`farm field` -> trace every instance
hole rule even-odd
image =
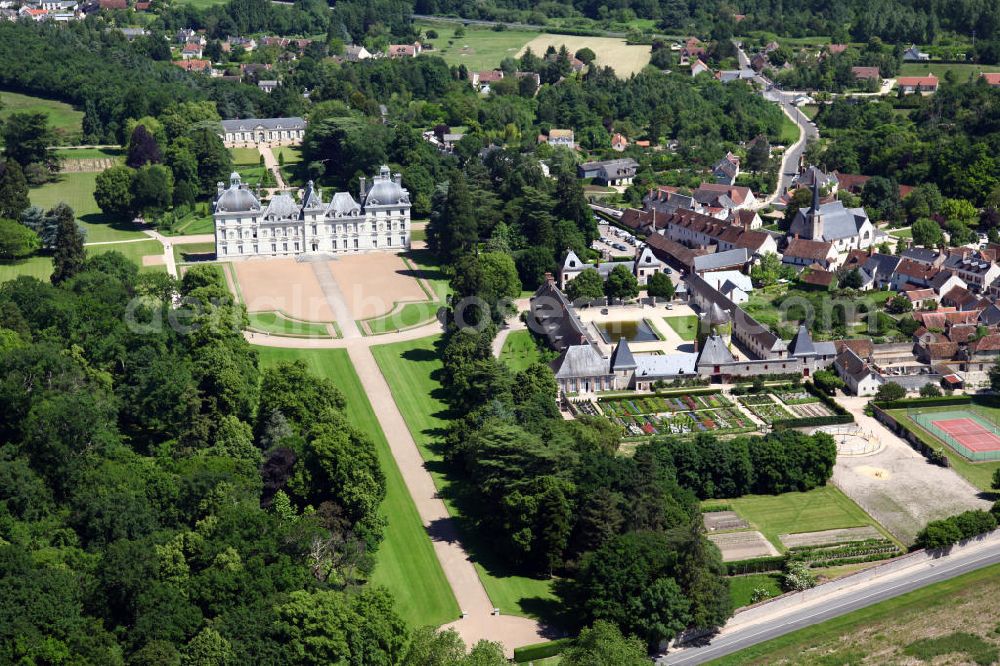
[[[500,360],[505,362],[512,371],[520,371],[541,360],[537,345],[530,331],[523,330],[509,332],[504,344],[500,356]]]
[[[143,233],[137,230],[129,222],[112,221],[101,212],[93,196],[97,173],[66,173],[60,175],[58,180],[30,190],[29,195],[32,204],[48,210],[62,201],[72,207],[78,219],[87,232],[86,242],[102,242],[126,240],[145,237]]]
[[[0,101],[4,105],[0,112],[0,122],[15,113],[29,113],[42,112],[48,115],[49,121],[61,138],[77,140],[82,131],[83,112],[75,109],[70,105],[56,100],[0,90]]]
[[[994,565],[939,583],[935,584],[748,648],[711,662],[715,666],[869,664],[909,663],[960,664],[975,663],[973,656],[983,655],[979,663],[994,663],[1000,654],[1000,627],[996,596],[996,582],[1000,576],[1000,565]]]
[[[376,556],[377,563],[371,582],[387,587],[396,599],[396,609],[412,626],[437,625],[453,620],[458,616],[459,609],[435,554],[433,547],[390,451],[384,435],[345,350],[338,349],[318,350],[303,350],[259,347],[263,366],[300,359],[306,362],[311,371],[328,378],[342,391],[347,402],[347,414],[352,423],[373,438],[387,483],[387,493],[381,509],[388,520],[385,537]]]
[[[442,57],[450,65],[458,66],[464,63],[469,70],[486,70],[499,67],[501,60],[508,57],[517,57],[525,45],[539,34],[534,31],[505,30],[499,32],[486,28],[466,28],[465,36],[456,38],[454,34],[457,24],[418,22],[417,26],[423,29],[434,29],[439,36],[434,39],[423,39],[421,43],[431,43],[435,49],[428,53]],[[535,54],[544,55],[544,51]]]
[[[448,482],[442,471],[443,456],[436,444],[449,423],[446,404],[442,401],[442,389],[436,377],[443,367],[436,348],[441,336],[432,336],[418,340],[371,347],[372,352],[389,386],[395,401],[452,515],[456,515],[456,511],[449,498]],[[541,603],[554,599],[551,581],[516,575],[492,559],[489,546],[469,530],[463,530],[463,543],[468,550],[490,599],[503,613],[526,616],[536,616],[534,610]]]
[[[738,515],[747,521],[752,528],[757,528],[778,550],[784,550],[779,535],[855,527],[878,526],[861,508],[834,486],[830,484],[807,492],[792,492],[775,495],[750,495],[725,501]]]
[[[689,316],[669,317],[664,317],[663,320],[685,341],[691,341],[695,340],[698,329],[698,317],[694,315]]]
[[[994,66],[988,66],[972,63],[947,63],[925,62],[906,62],[901,65],[898,76],[924,76],[932,73],[942,80],[949,71],[954,73],[956,82],[963,83],[967,82],[970,77],[975,77],[984,71],[998,71],[1000,67]]]
[[[651,47],[647,45],[627,45],[624,39],[605,37],[577,36],[542,34],[528,42],[518,55],[529,47],[537,55],[543,55],[551,44],[558,50],[564,44],[571,54],[584,47],[589,47],[597,54],[596,65],[600,67],[612,67],[619,78],[625,78],[642,70],[650,62]]]
[[[13,280],[22,275],[31,276],[43,281],[47,282],[52,272],[52,261],[50,257],[46,256],[34,256],[23,260],[7,262],[0,262],[0,283]]]

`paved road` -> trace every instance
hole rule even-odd
[[[810,140],[818,140],[819,132],[816,126],[791,102],[803,93],[795,91],[782,91],[774,88],[772,82],[763,75],[758,74],[753,80],[763,89],[762,96],[767,100],[778,103],[785,114],[799,127],[800,137],[798,141],[786,149],[782,159],[780,176],[778,182],[777,189],[762,202],[766,205],[771,204],[777,199],[791,186],[792,179],[796,176],[801,156]],[[741,68],[749,68],[749,58],[739,44],[737,47],[738,61]]]
[[[818,600],[792,608],[781,616],[770,617],[729,632],[725,630],[708,645],[680,650],[661,658],[657,663],[675,666],[686,666],[705,663],[751,646],[836,617],[932,584],[1000,562],[1000,543],[994,543],[979,547],[972,547],[967,551],[918,564],[898,575],[888,575],[881,579],[869,580],[850,589],[828,601]]]

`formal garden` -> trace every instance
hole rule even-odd
[[[643,437],[668,434],[677,435],[696,434],[700,432],[715,432],[720,434],[752,431],[755,427],[754,423],[720,392],[694,395],[662,395],[658,394],[600,399],[596,407],[591,403],[581,403],[577,408],[583,413],[600,414],[623,429],[626,437]]]

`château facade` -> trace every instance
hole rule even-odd
[[[220,181],[214,211],[216,257],[291,256],[308,253],[355,253],[371,251],[403,251],[409,249],[411,229],[409,192],[401,186],[401,174],[391,174],[386,165],[369,183],[365,177],[360,180],[360,204],[349,192],[336,192],[329,202],[324,202],[320,189],[310,180],[298,202],[287,192],[279,192],[264,204],[247,185],[242,183],[238,173],[233,173],[228,188]]]

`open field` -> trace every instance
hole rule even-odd
[[[469,70],[485,70],[499,67],[500,61],[507,57],[516,57],[527,43],[539,34],[533,31],[506,30],[497,32],[487,28],[467,28],[464,36],[459,38],[453,37],[457,24],[420,22],[416,25],[423,29],[434,29],[439,36],[434,39],[421,39],[422,43],[431,43],[435,49],[426,53],[441,57],[450,65],[458,66],[464,63]],[[535,52],[539,55],[543,55],[545,51]]]
[[[518,330],[509,332],[501,351],[500,359],[506,363],[511,370],[518,371],[525,369],[541,359],[537,345],[530,331],[524,330]]]
[[[446,405],[443,401],[442,388],[437,378],[442,366],[437,350],[439,335],[413,341],[375,346],[371,350],[392,392],[393,397],[406,423],[451,514],[458,515],[448,492],[448,481],[444,476],[442,455],[438,444],[449,422]],[[463,527],[463,542],[475,565],[492,603],[504,613],[525,616],[537,616],[536,609],[554,599],[550,581],[521,576],[511,573],[500,563],[493,560],[489,545],[472,531]]]
[[[111,220],[101,212],[93,197],[97,173],[66,173],[59,176],[57,181],[30,190],[29,195],[32,204],[48,210],[63,201],[71,207],[87,232],[86,242],[101,242],[125,240],[144,237],[141,231],[136,230],[131,223]]]
[[[571,54],[586,46],[590,48],[598,55],[595,62],[598,67],[612,67],[619,77],[624,78],[643,69],[650,61],[651,47],[647,45],[627,45],[624,39],[600,37],[541,34],[527,43],[520,53],[530,47],[536,55],[543,56],[550,44],[558,50],[564,44]]]
[[[996,594],[996,582],[1000,577],[1000,565],[994,565],[947,581],[935,584],[748,648],[711,662],[715,666],[732,666],[790,664],[811,664],[828,666],[844,664],[913,664],[917,663],[956,664],[975,663],[964,650],[981,649],[985,658],[980,663],[995,663],[1000,645],[1000,614]],[[965,632],[977,638],[953,639],[956,632]],[[946,659],[934,658],[937,653],[950,655]],[[931,643],[928,639],[943,639]],[[992,648],[992,655],[985,655]]]
[[[864,511],[832,484],[806,492],[793,492],[776,495],[750,495],[726,501],[738,515],[750,523],[751,527],[758,529],[772,544],[783,550],[779,535],[803,532],[813,532],[831,529],[876,525]]]
[[[663,317],[664,321],[680,336],[682,340],[689,341],[695,340],[698,328],[698,317],[693,314],[688,316],[672,317]]]
[[[250,327],[255,330],[280,336],[313,337],[327,338],[331,337],[325,324],[321,323],[300,321],[289,318],[278,312],[257,312],[248,314]]]
[[[733,601],[733,608],[740,608],[751,604],[753,591],[758,588],[766,589],[772,598],[782,594],[780,583],[780,574],[754,574],[742,576],[735,576],[728,578],[730,589],[730,596]]]
[[[48,115],[49,121],[60,137],[76,139],[82,132],[82,126],[83,112],[75,109],[70,105],[56,100],[0,90],[0,102],[4,106],[0,111],[0,122],[15,113],[29,113],[42,112]]]
[[[971,63],[951,63],[919,62],[907,62],[902,64],[898,76],[924,76],[932,73],[942,80],[948,72],[954,73],[956,82],[961,83],[967,82],[970,77],[976,77],[982,72],[1000,71],[1000,66],[987,66]]]
[[[454,620],[458,615],[459,609],[435,554],[433,547],[390,451],[386,439],[345,350],[338,349],[320,350],[289,349],[263,347],[259,350],[263,366],[300,359],[306,362],[312,372],[328,378],[341,390],[347,402],[347,415],[352,424],[370,436],[374,442],[387,481],[387,493],[381,509],[388,521],[385,537],[376,556],[377,564],[371,582],[388,587],[396,600],[396,610],[411,626],[438,625]]]
[[[44,256],[35,256],[20,261],[4,262],[0,262],[0,283],[13,280],[22,275],[34,277],[42,281],[48,281],[52,271],[52,261],[50,257]]]

